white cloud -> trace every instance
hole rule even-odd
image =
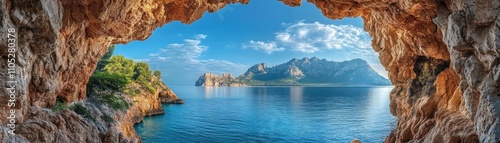
[[[271,54],[277,51],[283,51],[287,50],[292,51],[309,54],[326,53],[324,52],[332,53],[332,55],[338,59],[348,60],[356,58],[361,58],[365,60],[379,73],[385,77],[387,77],[387,73],[383,67],[380,64],[377,53],[372,49],[371,44],[372,39],[364,29],[350,25],[339,25],[323,24],[318,22],[306,23],[303,21],[298,21],[300,22],[286,24],[282,24],[283,29],[275,33],[273,41],[265,42],[258,41],[256,42],[250,40],[248,44],[244,44],[244,48],[250,47],[256,50],[266,52],[264,53]]]
[[[300,20],[299,22],[290,24],[283,24],[284,29],[276,33],[274,41],[268,42],[267,43],[258,41],[257,42],[251,41],[245,47],[251,47],[256,50],[263,51],[269,54],[271,54],[276,51],[283,51],[287,48],[293,51],[312,54],[324,50],[348,50],[365,53],[363,54],[371,53],[371,37],[361,28],[355,27],[351,25],[330,25],[317,22],[311,23],[306,23]]]
[[[351,25],[331,25],[323,24],[318,22],[310,23],[305,23],[302,21],[296,23],[287,25],[284,30],[276,33],[275,38],[278,43],[295,51],[306,53],[313,53],[317,52],[321,50],[330,50],[353,49],[371,49],[371,39],[369,35],[361,28],[355,27]]]
[[[268,42],[268,43],[260,41],[252,41],[254,40],[250,41],[249,42],[248,44],[244,44],[243,48],[252,48],[258,51],[261,51],[268,54],[272,54],[274,52],[284,51],[285,49],[277,46],[276,42]]]
[[[204,34],[198,34],[194,36],[194,38],[200,40],[200,39],[204,39],[208,36]]]
[[[200,39],[184,39],[184,43],[176,43],[170,44],[166,47],[168,48],[161,49],[159,53],[150,54],[150,56],[155,57],[157,57],[161,55],[165,56],[166,55],[175,60],[185,60],[186,62],[190,62],[197,61],[197,60],[201,55],[204,51],[208,49],[208,46],[200,45],[201,41]]]
[[[153,70],[160,70],[165,78],[167,83],[171,83],[179,85],[192,85],[202,73],[209,72],[218,74],[225,73],[242,74],[250,66],[224,60],[212,59],[203,59],[202,57],[203,53],[207,51],[209,47],[201,44],[201,40],[205,39],[208,35],[198,34],[191,39],[186,39],[181,43],[176,43],[168,44],[167,46],[156,53],[149,54],[149,59],[141,59],[141,61],[147,61]]]

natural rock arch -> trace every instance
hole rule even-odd
[[[323,14],[332,19],[360,16],[365,22],[365,28],[373,37],[372,47],[379,53],[381,62],[388,71],[390,79],[395,87],[391,94],[391,113],[399,118],[397,128],[387,137],[386,142],[405,142],[409,141],[428,142],[494,142],[500,140],[499,116],[500,112],[499,86],[500,80],[500,30],[500,2],[491,0],[425,0],[419,1],[401,0],[308,0],[322,10]],[[130,1],[92,0],[73,1],[53,0],[18,0],[14,1],[0,0],[0,33],[4,36],[9,28],[15,28],[18,39],[17,65],[19,84],[17,114],[21,130],[27,128],[32,119],[49,120],[39,113],[41,107],[50,107],[55,104],[56,96],[70,102],[85,98],[85,85],[99,58],[106,52],[109,45],[115,43],[126,43],[132,40],[142,40],[147,38],[155,28],[174,20],[189,23],[200,18],[205,11],[213,12],[223,7],[228,3],[248,3],[250,0],[165,0],[161,1],[145,0]],[[9,108],[2,104],[0,114],[2,125],[7,122]],[[0,63],[0,79],[6,79],[6,62]],[[300,6],[301,0],[282,0],[286,5]],[[0,90],[0,101],[7,103],[7,91]],[[0,49],[6,49],[7,39],[1,38]],[[6,50],[1,50],[0,55],[6,60]],[[92,125],[85,124],[80,127],[95,129]],[[86,137],[95,136],[94,132],[89,131]],[[55,134],[43,133],[48,137]],[[26,133],[19,136],[33,136]],[[0,83],[4,86],[6,81],[2,80]],[[4,138],[5,134],[0,134],[0,138]]]

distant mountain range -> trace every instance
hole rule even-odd
[[[206,73],[198,78],[195,84],[197,86],[275,86],[298,85],[390,85],[389,80],[381,76],[370,67],[367,62],[361,59],[354,59],[349,61],[339,62],[330,61],[314,57],[299,59],[295,58],[285,63],[271,67],[268,67],[266,63],[257,64],[248,69],[244,74],[235,78],[232,74],[224,74],[220,76],[214,75],[216,74]]]

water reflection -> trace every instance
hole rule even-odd
[[[295,86],[294,87],[290,87],[290,93],[291,93],[290,97],[292,105],[295,108],[297,108],[302,104],[303,100],[302,102],[303,91],[303,87]]]
[[[199,93],[197,94],[205,96],[205,98],[224,98],[231,97],[232,95],[236,95],[232,92],[238,92],[240,88],[236,87],[199,87],[198,89]]]
[[[365,142],[382,142],[390,130],[390,123],[395,120],[389,112],[389,94],[392,88],[350,87],[303,87],[298,86],[294,87],[171,87],[176,93],[186,101],[186,105],[171,105],[163,106],[167,114],[145,119],[143,123],[135,127],[145,142],[160,142],[166,140],[170,142],[348,142],[354,138],[358,138]]]

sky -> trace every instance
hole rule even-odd
[[[129,43],[117,45],[114,55],[123,55],[136,61],[144,61],[149,63],[152,70],[161,70],[163,81],[168,85],[180,86],[193,85],[200,75],[207,72],[218,74],[230,73],[237,77],[242,74],[250,67],[258,63],[266,63],[271,66],[284,63],[294,58],[313,57],[335,61],[344,61],[359,58],[366,60],[380,75],[387,77],[387,73],[381,65],[377,54],[371,47],[372,38],[363,28],[363,22],[361,18],[345,18],[338,20],[331,20],[322,15],[321,11],[311,4],[304,0],[301,7],[289,7],[278,1],[252,0],[248,5],[236,4],[228,5],[224,8],[214,13],[205,13],[202,18],[188,25],[175,21],[156,29],[149,38],[143,41],[133,41]]]

